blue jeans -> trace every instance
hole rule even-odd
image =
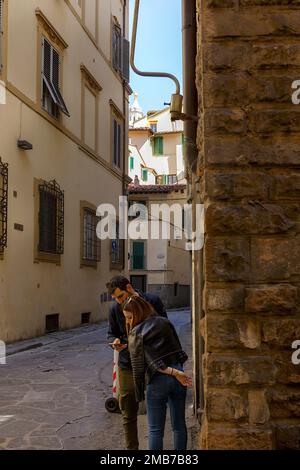
[[[169,405],[171,421],[173,431],[174,445],[174,450],[185,450],[187,443],[187,431],[185,419],[186,387],[180,384],[178,380],[172,376],[156,373],[147,387],[147,410],[149,434],[149,450],[162,450],[165,424],[167,403]],[[182,370],[182,365],[174,365],[173,367]]]

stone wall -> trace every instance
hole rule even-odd
[[[300,78],[300,0],[198,0],[198,48],[196,81],[199,94],[199,123],[198,132],[199,162],[198,175],[201,179],[202,199],[206,206],[204,260],[205,282],[203,297],[204,316],[200,326],[205,342],[205,353],[203,357],[205,410],[201,434],[202,449],[300,449],[300,365],[292,365],[292,342],[300,338],[300,305],[299,301],[300,269],[300,108],[291,102],[292,82]]]

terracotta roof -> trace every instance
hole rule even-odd
[[[134,184],[130,184],[129,183],[128,188],[130,194],[145,193],[169,193],[173,191],[181,191],[186,189],[186,185],[184,184],[162,185],[143,185],[135,186]]]
[[[150,127],[130,127],[129,130],[129,132],[134,131],[148,131],[152,133],[153,133],[153,132]]]

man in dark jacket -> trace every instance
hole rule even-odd
[[[119,373],[119,402],[123,420],[123,424],[125,435],[126,448],[129,450],[137,450],[139,445],[138,440],[137,420],[138,408],[138,403],[136,402],[135,391],[131,362],[127,342],[127,335],[125,323],[125,318],[121,306],[129,296],[136,294],[141,296],[153,306],[157,314],[167,318],[167,315],[163,304],[161,300],[157,295],[149,293],[144,293],[135,290],[128,279],[123,276],[117,276],[112,278],[106,286],[109,294],[115,301],[110,308],[109,317],[109,324],[107,338],[111,347],[119,352],[118,375]]]

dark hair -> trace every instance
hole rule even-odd
[[[124,302],[122,306],[122,310],[128,312],[132,313],[133,319],[132,323],[130,326],[131,329],[148,318],[148,317],[156,315],[156,313],[152,305],[139,295],[132,295]],[[126,323],[127,331],[129,330],[129,325]]]
[[[125,291],[128,284],[130,284],[130,281],[125,277],[120,275],[112,278],[106,285],[107,290],[109,295],[112,295],[117,288],[118,288]]]

